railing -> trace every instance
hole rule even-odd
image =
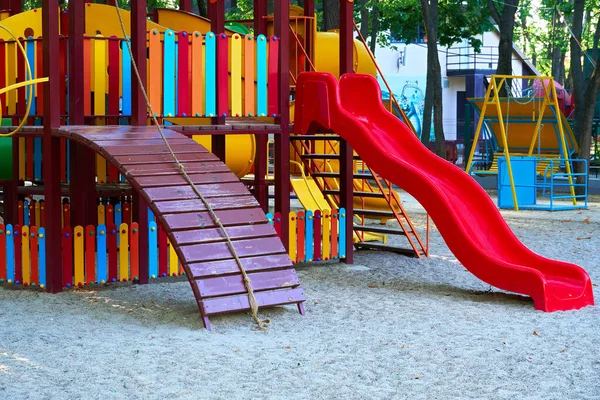
[[[496,70],[499,56],[498,53],[498,47],[492,46],[485,46],[481,47],[481,51],[478,54],[472,47],[466,46],[462,47],[452,47],[447,50],[446,55],[446,66],[447,72],[457,71],[456,72],[472,70]]]

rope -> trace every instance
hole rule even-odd
[[[0,23],[0,28],[7,32],[15,41],[24,58],[26,67],[27,77],[26,81],[7,86],[7,87],[0,89],[0,94],[26,86],[28,86],[29,92],[25,113],[19,125],[14,130],[9,133],[5,134],[0,133],[0,137],[11,137],[21,130],[27,122],[29,115],[33,99],[33,85],[38,83],[47,82],[49,78],[44,78],[32,79],[33,76],[29,60],[26,52],[18,37],[9,29]],[[0,100],[0,121],[2,118],[2,112],[3,106]]]
[[[198,189],[186,172],[183,165],[179,160],[169,144],[160,124],[159,124],[140,76],[138,68],[132,52],[130,40],[127,36],[126,31],[118,3],[119,2],[115,2],[115,6],[121,27],[127,46],[128,51],[131,57],[132,64],[138,83],[146,102],[151,117],[172,157],[182,174],[184,178],[204,205],[215,223],[219,228],[225,238],[229,249],[234,258],[241,273],[245,287],[248,293],[248,297],[252,318],[258,330],[266,330],[269,322],[269,319],[261,320],[258,315],[258,305],[251,281],[234,247],[231,239],[220,220],[208,202]]]

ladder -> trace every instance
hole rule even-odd
[[[354,158],[355,164],[363,167],[353,174],[354,209],[355,221],[353,228],[354,234],[357,239],[355,246],[359,249],[372,249],[389,251],[419,258],[429,256],[428,246],[429,230],[429,217],[427,217],[426,242],[422,240],[412,221],[406,212],[398,194],[391,183],[372,170],[355,153]],[[299,135],[290,137],[293,147],[331,207],[339,208],[340,204],[339,169],[334,165],[340,157],[339,152],[339,146],[340,136],[332,134],[318,134],[314,135]],[[386,240],[386,235],[393,235],[399,237],[404,237],[408,245],[403,247],[387,245]],[[384,223],[389,219],[397,221],[398,227],[375,225],[367,220],[379,220]],[[379,237],[379,242],[373,241],[373,237]],[[377,207],[369,206],[379,203]]]

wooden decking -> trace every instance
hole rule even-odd
[[[86,145],[112,163],[146,201],[167,234],[176,251],[192,287],[205,327],[210,330],[209,316],[214,314],[249,309],[248,297],[239,268],[220,230],[210,216],[205,206],[185,181],[156,128],[152,127],[109,126],[105,127],[71,126],[58,129],[55,134]],[[285,249],[258,203],[239,180],[217,157],[189,138],[173,130],[165,130],[164,135],[194,183],[216,213],[233,241],[233,245],[249,275],[259,306],[297,304],[299,311],[303,313],[303,303],[306,299],[295,271]]]

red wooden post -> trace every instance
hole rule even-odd
[[[340,197],[340,208],[346,208],[346,255],[344,262],[348,264],[353,264],[353,161],[353,151],[350,145],[344,140],[340,140],[340,180],[341,184]],[[340,75],[353,72],[353,0],[340,0]]]
[[[289,199],[290,193],[289,170],[289,149],[290,145],[289,132],[289,125],[290,121],[289,110],[289,57],[279,57],[279,103],[281,131],[280,135],[275,135],[275,211],[280,212],[282,216],[288,216],[290,211],[290,206]],[[275,11],[274,15],[275,29],[275,35],[280,40],[281,54],[287,54],[289,47],[289,0],[275,2]],[[287,250],[289,248],[289,224],[287,218],[282,218],[282,234],[281,238]]]
[[[139,71],[142,82],[146,82],[146,0],[131,0],[131,27],[132,49],[134,56],[135,63],[139,66]],[[138,283],[143,284],[148,283],[148,211],[146,202],[138,195],[134,194],[133,198],[135,219],[139,225],[139,279]],[[147,117],[145,100],[141,90],[138,86],[137,78],[134,78],[132,88],[132,125],[139,126],[145,126]],[[135,77],[135,72],[132,70],[132,77]]]
[[[254,187],[254,195],[265,212],[268,212],[268,186],[266,181],[268,150],[267,148],[268,138],[267,134],[257,134],[255,137],[257,149],[255,154],[254,167],[255,178]],[[264,17],[267,15],[267,0],[254,0],[254,28],[255,36],[262,34],[267,35],[266,21]]]
[[[63,286],[67,287],[73,283],[73,244],[72,229],[66,225],[65,227],[61,232],[61,244],[63,252],[61,258],[61,270],[61,275],[60,273],[61,281],[61,291]],[[46,238],[47,244],[50,239],[47,234]],[[47,246],[47,252],[50,250]],[[47,282],[49,277],[47,274]]]
[[[313,27],[317,20],[313,19],[307,21],[304,27],[304,32],[306,47],[306,51],[312,62],[314,57],[313,51],[314,47],[313,39]],[[314,6],[315,0],[305,0],[304,5],[304,16],[307,17],[314,18],[315,14]],[[310,71],[310,65],[307,60],[304,67],[306,71]]]
[[[43,158],[44,162],[43,174],[46,217],[46,240],[47,248],[46,257],[47,279],[47,291],[53,293],[62,291],[61,263],[62,259],[61,234],[61,205],[60,166],[57,159],[60,154],[60,139],[51,137],[52,129],[60,127],[60,99],[56,97],[60,95],[60,70],[56,66],[56,60],[59,59],[58,15],[59,9],[58,0],[43,0],[42,26],[43,46],[43,76],[50,78],[44,87],[44,96],[46,100],[44,106]]]
[[[118,279],[118,265],[117,242],[117,235],[119,234],[117,228],[114,224],[110,224],[112,225],[107,225],[107,241],[108,263],[108,282],[116,282]]]
[[[19,13],[22,12],[22,0],[8,0],[8,8],[11,10],[10,15],[14,15]]]
[[[224,0],[210,0],[208,3],[208,14],[211,21],[211,31],[217,35],[225,32],[224,24],[225,18]],[[226,139],[224,135],[212,135],[212,151],[221,161],[225,162]],[[216,75],[217,87],[219,87],[219,82],[223,82],[228,80],[228,75],[227,68],[219,68],[223,61],[217,56]],[[223,116],[219,115],[213,119],[212,123],[216,125],[221,125],[225,123],[225,120]],[[222,93],[217,89],[216,98],[216,104],[220,105],[220,99],[224,96],[228,97],[228,93]],[[216,46],[220,46],[218,42]],[[216,53],[220,53],[218,49]]]
[[[15,268],[14,283],[23,283],[23,263],[22,261],[21,226],[17,225],[13,227],[14,249],[14,254],[15,262],[14,266]]]

